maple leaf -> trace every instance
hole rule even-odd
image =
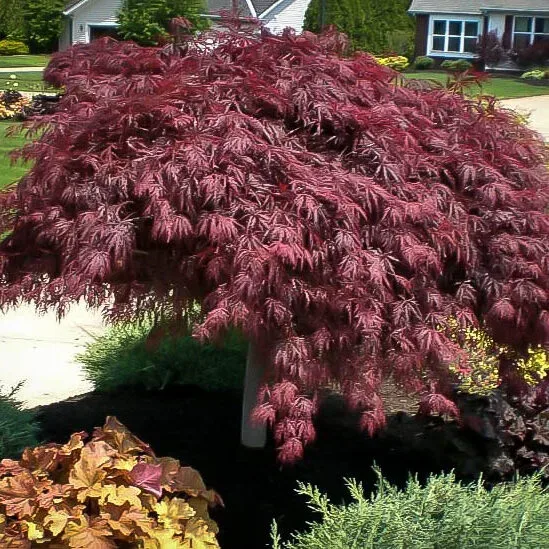
[[[162,497],[162,490],[161,479],[163,470],[160,464],[156,465],[143,462],[139,462],[131,471],[130,475],[135,485],[149,492],[158,497]]]
[[[183,526],[180,522],[192,518],[197,512],[185,500],[178,498],[173,498],[171,499],[165,498],[155,505],[154,509],[158,516],[158,521],[166,530],[172,530],[178,534],[182,532]]]
[[[116,545],[113,541],[108,539],[112,534],[106,520],[102,518],[94,518],[90,520],[86,515],[81,515],[75,520],[70,520],[67,524],[62,537],[63,541],[67,542],[69,547],[76,549],[116,549]]]
[[[114,530],[119,531],[123,536],[130,537],[133,535],[150,536],[156,527],[154,520],[148,516],[148,511],[138,508],[131,508],[122,511],[117,518],[109,518],[108,521],[109,526]]]
[[[64,509],[50,509],[48,513],[44,519],[44,525],[51,533],[53,537],[57,537],[65,528],[69,520],[73,517],[74,513]]]
[[[129,454],[133,453],[154,455],[150,446],[131,433],[116,417],[108,416],[105,424],[101,429],[97,429],[94,433],[94,440],[104,440],[118,450],[122,454]]]
[[[130,472],[135,466],[139,461],[138,457],[131,455],[127,455],[120,457],[113,457],[112,468],[113,470],[126,471]]]
[[[89,436],[86,432],[82,431],[83,432],[78,432],[71,435],[69,442],[63,445],[59,449],[59,453],[67,456],[71,456],[77,451],[83,448],[85,439]]]
[[[206,486],[199,472],[190,467],[181,467],[172,478],[171,487],[174,491],[181,491],[189,494],[195,496],[204,491],[206,491]]]
[[[82,449],[79,460],[74,465],[70,472],[69,481],[73,487],[79,490],[78,497],[78,501],[84,502],[87,497],[100,497],[102,489],[102,481],[106,478],[107,474],[106,467],[112,464],[112,457],[116,455],[116,451],[104,441],[95,441],[90,443]]]
[[[26,469],[20,465],[18,461],[11,460],[6,458],[0,461],[0,477],[7,476],[14,476]]]
[[[27,469],[37,473],[46,473],[55,469],[60,460],[60,445],[52,444],[41,446],[34,448],[26,448],[23,452],[20,462],[21,465]]]
[[[188,500],[189,505],[194,509],[196,518],[202,519],[207,526],[210,532],[217,534],[219,531],[219,529],[216,522],[210,519],[208,510],[209,506],[208,500],[201,497],[193,497]]]
[[[51,482],[43,481],[39,482],[29,471],[25,470],[13,477],[6,477],[0,480],[0,500],[5,508],[7,515],[16,516],[21,519],[31,517],[36,507],[36,503],[35,499],[42,487],[49,486]]]
[[[45,536],[44,532],[44,528],[40,525],[36,523],[28,521],[24,521],[24,523],[27,528],[27,536],[30,541],[40,540],[44,538]]]
[[[100,504],[110,503],[116,506],[122,506],[126,503],[130,503],[130,506],[138,508],[141,507],[141,502],[138,496],[141,494],[141,490],[134,486],[118,486],[109,484],[102,487],[99,497]]]
[[[0,546],[4,549],[32,549],[31,541],[27,539],[22,539],[21,537],[17,537],[9,536],[4,534],[0,534],[0,542],[3,544]]]
[[[218,549],[219,546],[214,533],[208,529],[208,524],[203,520],[199,518],[194,518],[189,520],[186,526],[183,546],[187,549]]]
[[[69,484],[52,484],[52,485],[43,487],[39,494],[37,495],[36,500],[38,507],[46,510],[52,507],[56,501],[60,501],[70,495],[72,488]]]
[[[150,538],[145,538],[143,541],[143,549],[190,549],[188,545],[184,545],[183,540],[179,537],[174,537],[175,532],[168,530],[157,528],[152,533]]]
[[[181,468],[179,460],[167,457],[158,458],[157,463],[162,466],[162,476],[160,481],[163,488],[167,490],[172,491],[172,487],[174,483],[174,477],[177,475]]]

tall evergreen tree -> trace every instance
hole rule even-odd
[[[118,16],[120,36],[127,40],[132,40],[142,45],[155,45],[163,37],[167,35],[167,30],[170,20],[176,17],[183,17],[190,21],[194,30],[201,30],[209,26],[208,20],[203,15],[207,11],[203,0],[125,0]]]

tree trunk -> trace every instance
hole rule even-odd
[[[257,401],[258,392],[262,382],[265,369],[265,363],[262,354],[255,343],[249,343],[244,388],[241,430],[241,442],[245,447],[252,448],[262,448],[265,446],[267,433],[266,425],[257,425],[252,423],[251,418],[251,414],[256,405]]]

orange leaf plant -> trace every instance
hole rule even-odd
[[[222,503],[220,496],[212,490],[207,489],[199,473],[190,467],[182,467],[177,459],[156,457],[150,447],[135,436],[114,417],[108,417],[103,428],[96,428],[90,440],[85,432],[74,433],[66,444],[48,444],[25,450],[19,461],[5,459],[0,462],[0,547],[23,549],[36,548],[113,549],[121,547],[147,549],[218,549],[216,523],[209,518],[208,507]]]

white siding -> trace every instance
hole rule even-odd
[[[505,19],[506,15],[499,13],[489,13],[489,20],[488,31],[496,31],[499,38],[503,36],[505,29]]]
[[[90,25],[107,26],[115,26],[117,23],[117,14],[122,4],[122,0],[94,0],[88,2],[73,12],[73,43],[80,42],[88,43],[90,39]]]
[[[295,29],[297,33],[302,33],[305,13],[311,0],[285,0],[278,5],[264,16],[266,17],[261,17],[268,29],[275,33],[279,33],[288,27]]]

